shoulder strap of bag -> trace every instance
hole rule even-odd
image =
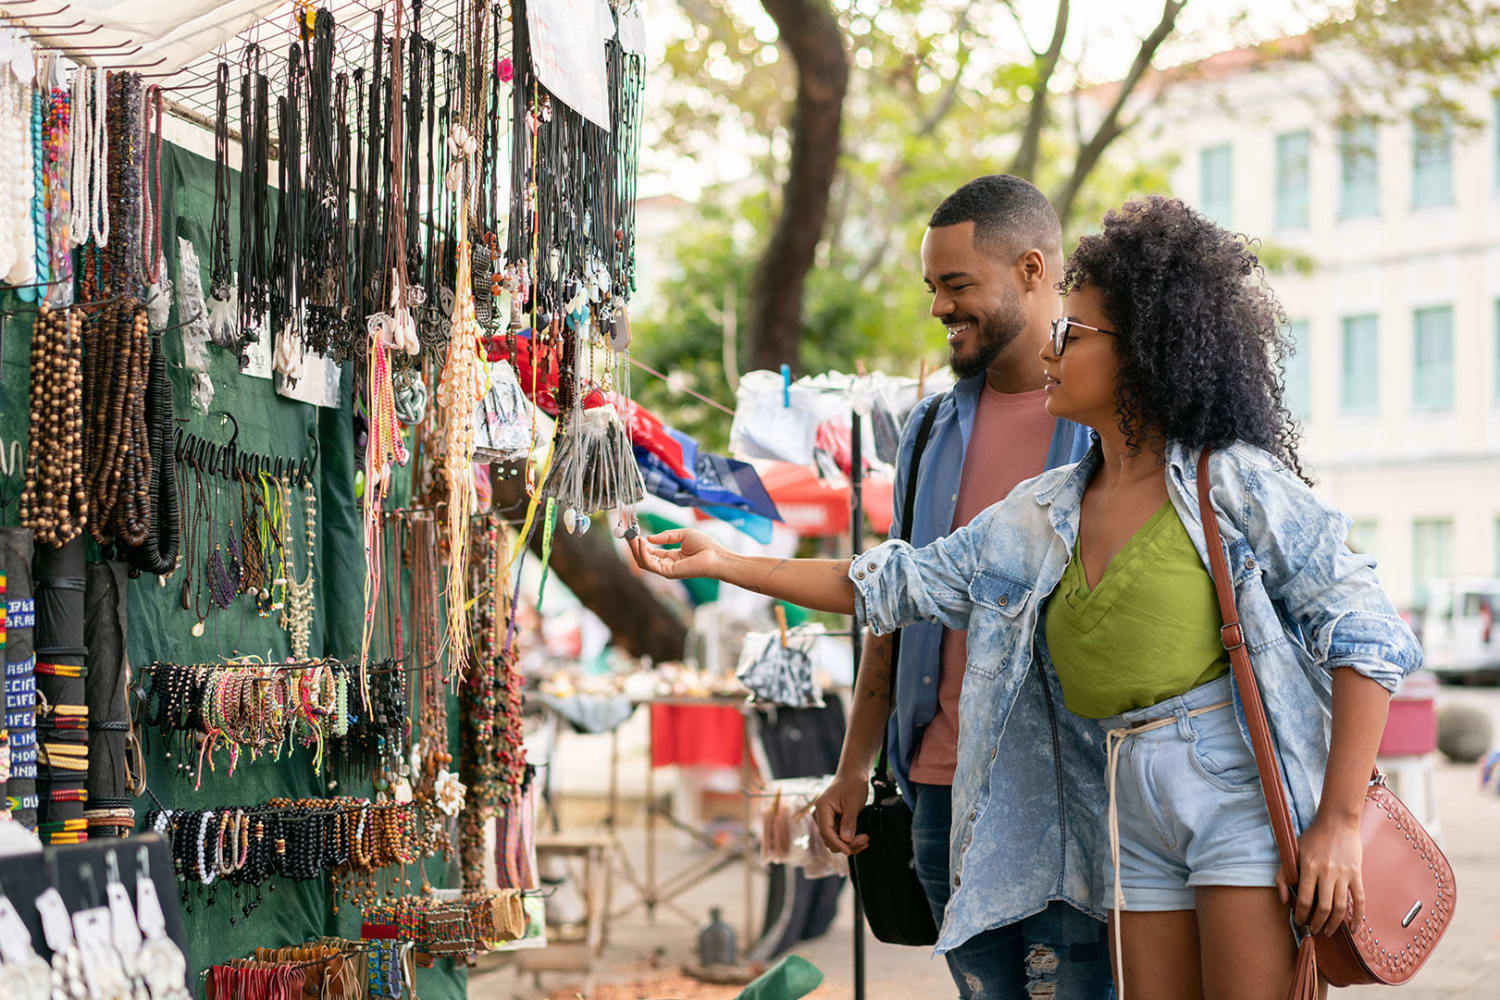
[[[937,412],[945,396],[939,395],[927,408],[919,425],[908,466],[905,485],[901,540],[909,542],[911,538],[919,467]],[[891,650],[889,705],[894,711],[902,629],[893,634]],[[888,757],[889,723],[883,727],[881,748],[874,776],[877,782],[889,784],[891,780]]]
[[[1209,461],[1211,449],[1204,448],[1197,469],[1198,498],[1209,558],[1222,619],[1221,641],[1230,658],[1233,675],[1242,701],[1261,784],[1285,878],[1289,885],[1296,885],[1298,868],[1298,843],[1271,737],[1270,729],[1238,615],[1236,601],[1215,511],[1210,500]]]

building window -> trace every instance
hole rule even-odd
[[[1232,224],[1232,152],[1229,143],[1203,149],[1200,154],[1200,210],[1213,221],[1226,228]]]
[[[1341,175],[1339,214],[1342,219],[1368,218],[1377,216],[1379,211],[1377,125],[1374,119],[1360,118],[1347,123],[1340,129],[1339,146]]]
[[[1355,553],[1377,557],[1378,533],[1378,520],[1374,518],[1359,518],[1353,520],[1346,541],[1348,548]]]
[[[1453,405],[1453,314],[1451,306],[1415,309],[1413,321],[1414,334],[1413,351],[1413,408],[1423,410],[1451,410]]]
[[[1345,414],[1374,414],[1379,408],[1378,321],[1374,314],[1345,317],[1342,322],[1341,407]]]
[[[1413,522],[1413,596],[1417,606],[1425,606],[1430,592],[1430,583],[1451,576],[1453,535],[1453,520],[1445,518],[1419,519]]]
[[[1451,205],[1453,201],[1452,156],[1452,118],[1445,112],[1425,111],[1413,118],[1413,189],[1412,202],[1414,209]]]
[[[1495,305],[1495,322],[1492,364],[1493,372],[1493,398],[1496,403],[1500,403],[1500,299],[1497,299]]]
[[[1500,516],[1496,516],[1494,523],[1494,561],[1493,576],[1500,580]]]
[[[1298,420],[1307,420],[1310,415],[1310,388],[1309,337],[1310,323],[1306,320],[1296,320],[1289,323],[1287,332],[1291,353],[1287,356],[1285,364],[1285,383],[1284,400],[1287,407]]]
[[[1305,229],[1309,223],[1309,167],[1310,133],[1304,130],[1276,136],[1275,159],[1275,228],[1286,230]]]

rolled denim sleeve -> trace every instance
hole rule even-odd
[[[1266,591],[1302,629],[1317,664],[1327,670],[1348,666],[1394,692],[1402,679],[1422,666],[1422,649],[1415,635],[1399,614],[1378,580],[1373,558],[1352,552],[1346,543],[1350,519],[1318,498],[1309,487],[1283,467],[1276,465],[1255,470],[1246,477],[1243,508],[1247,539],[1260,566]]]
[[[967,630],[971,606],[969,586],[975,572],[978,519],[921,549],[899,540],[888,541],[854,559],[848,574],[854,586],[857,616],[879,636],[920,621],[933,621],[955,630]]]

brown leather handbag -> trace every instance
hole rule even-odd
[[[1320,978],[1335,986],[1406,983],[1422,967],[1451,921],[1456,903],[1456,882],[1450,863],[1406,806],[1386,786],[1384,776],[1376,769],[1368,786],[1360,825],[1365,911],[1357,928],[1346,919],[1331,936],[1302,934],[1290,999],[1313,1000],[1318,994]],[[1197,468],[1199,504],[1223,623],[1221,635],[1243,706],[1270,820],[1288,885],[1296,886],[1298,839],[1290,813],[1268,723],[1237,612],[1237,606],[1214,509],[1209,498],[1208,465],[1210,450],[1204,449]]]

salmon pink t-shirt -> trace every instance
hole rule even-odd
[[[952,525],[954,530],[967,524],[981,511],[1005,498],[1018,483],[1042,473],[1055,428],[1055,418],[1045,411],[1045,389],[1015,394],[999,393],[986,384],[979,398],[972,432],[965,455]],[[955,770],[959,719],[958,706],[966,665],[966,632],[944,629],[939,663],[929,667],[923,683],[939,683],[939,705],[932,721],[923,732],[909,773],[914,783],[951,786]]]

